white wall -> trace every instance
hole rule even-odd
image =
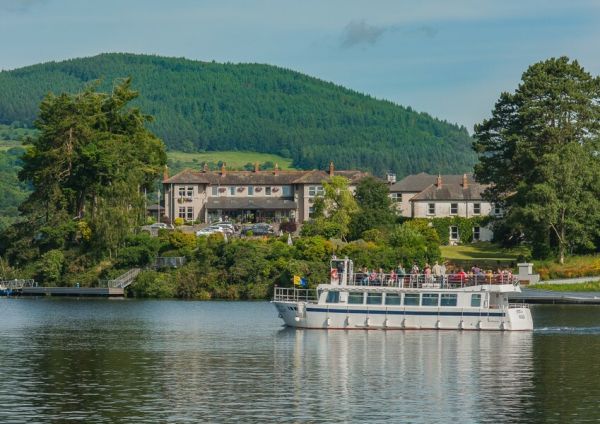
[[[440,218],[454,216],[466,217],[487,216],[492,214],[493,210],[492,204],[488,202],[482,201],[420,201],[413,201],[414,218]],[[428,206],[431,202],[435,204],[435,214],[431,216],[428,212]],[[451,214],[451,206],[454,202],[458,205],[458,214]],[[473,206],[475,202],[480,204],[480,213],[475,215]]]

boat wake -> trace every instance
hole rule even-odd
[[[541,334],[572,334],[579,335],[600,334],[600,326],[588,327],[576,327],[562,326],[560,327],[543,327],[534,329],[534,333]]]

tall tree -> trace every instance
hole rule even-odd
[[[559,262],[563,263],[566,252],[572,248],[593,248],[592,237],[598,232],[599,224],[597,197],[600,193],[600,83],[600,78],[591,76],[576,62],[562,56],[534,64],[523,74],[521,83],[514,93],[502,93],[492,113],[492,117],[475,126],[475,139],[474,148],[479,155],[479,161],[474,170],[479,182],[492,184],[486,194],[488,199],[506,208],[505,219],[523,228],[530,240],[550,240],[558,251]]]
[[[116,83],[111,93],[96,92],[97,83],[90,85],[82,92],[75,94],[48,95],[41,103],[39,117],[35,124],[40,132],[23,157],[23,168],[19,174],[21,181],[30,181],[33,187],[33,193],[21,206],[21,210],[27,220],[32,231],[43,234],[45,228],[76,227],[69,224],[75,219],[84,221],[92,231],[91,244],[101,252],[112,253],[140,217],[141,193],[143,188],[151,189],[156,177],[166,162],[166,154],[162,142],[144,127],[151,117],[128,105],[139,94],[131,89],[131,79],[124,79]]]
[[[352,217],[350,225],[350,235],[352,239],[357,239],[361,238],[364,232],[371,229],[376,229],[389,230],[394,225],[397,216],[392,206],[391,200],[389,196],[389,190],[386,183],[374,177],[366,177],[360,181],[357,185],[355,196],[359,209]]]

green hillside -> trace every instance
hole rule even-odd
[[[289,70],[261,64],[221,64],[145,55],[121,54],[104,54],[94,57],[41,64],[0,73],[0,123],[32,125],[40,100],[46,93],[75,92],[92,80],[102,79],[100,90],[110,89],[116,78],[132,76],[134,87],[142,93],[136,103],[145,112],[156,117],[150,128],[166,142],[169,149],[189,152],[227,150],[253,151],[279,155],[293,160],[293,166],[301,168],[324,168],[331,159],[338,168],[359,168],[369,170],[380,175],[391,169],[401,176],[412,172],[460,172],[470,169],[474,161],[470,138],[465,128],[459,127],[387,101],[378,100],[336,85]]]

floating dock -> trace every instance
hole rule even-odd
[[[124,288],[108,287],[89,288],[75,287],[24,287],[19,292],[20,295],[25,296],[59,296],[82,297],[124,297]]]

